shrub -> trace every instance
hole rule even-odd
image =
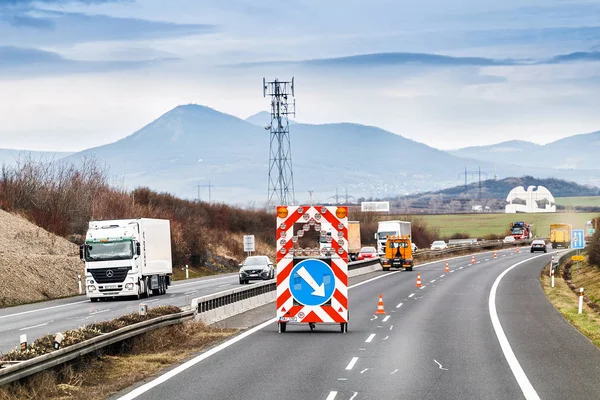
[[[591,242],[588,249],[589,263],[595,266],[600,267],[600,229],[597,229],[594,234]]]

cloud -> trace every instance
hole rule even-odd
[[[117,70],[138,69],[161,63],[178,60],[174,58],[161,58],[141,60],[105,61],[83,61],[64,58],[59,53],[36,49],[11,46],[0,46],[0,70],[2,73],[2,79],[10,79],[14,77],[33,76],[80,73],[95,72],[109,72]]]
[[[103,15],[92,15],[81,12],[71,12],[41,9],[27,4],[14,7],[2,7],[0,2],[0,36],[3,44],[9,44],[21,46],[60,45],[100,41],[152,39],[159,39],[201,34],[214,33],[217,29],[216,25],[206,24],[182,24],[157,20],[158,21],[135,18],[122,18]]]

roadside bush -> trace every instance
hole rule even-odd
[[[589,263],[597,267],[600,267],[600,229],[597,229],[594,234],[591,242],[588,249],[588,254],[589,258],[588,259]]]

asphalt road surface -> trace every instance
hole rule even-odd
[[[92,303],[86,296],[81,296],[14,307],[0,309],[0,352],[6,352],[13,349],[19,345],[20,334],[27,334],[28,341],[32,342],[45,334],[60,332],[94,322],[112,319],[128,313],[137,312],[140,302],[148,303],[149,307],[160,305],[173,305],[181,307],[189,305],[192,298],[199,297],[238,287],[239,283],[237,274],[229,274],[216,277],[206,277],[174,282],[167,290],[167,294],[139,300],[119,299]]]
[[[288,325],[287,333],[279,334],[273,318],[253,328],[150,381],[121,394],[121,400],[138,399],[312,399],[535,399],[598,398],[600,394],[600,351],[566,322],[546,299],[539,282],[540,269],[550,260],[551,254],[535,254],[504,251],[495,260],[489,254],[477,255],[475,264],[470,264],[470,257],[463,257],[450,261],[451,273],[444,273],[444,262],[437,262],[417,268],[412,272],[372,273],[373,278],[351,286],[349,332],[342,335],[338,326],[319,325],[313,333],[304,325]],[[383,296],[386,315],[375,315],[380,292]],[[421,273],[423,288],[415,288],[417,271]]]

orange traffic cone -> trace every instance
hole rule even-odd
[[[448,261],[446,261],[444,272],[447,273],[449,273],[450,272],[449,265]]]
[[[422,287],[421,276],[420,278],[420,273],[418,273],[416,283],[416,287]]]
[[[495,250],[494,253],[493,258],[496,259],[497,257],[497,253]]]
[[[382,298],[382,294],[380,294],[379,301],[378,300],[378,305],[377,309],[376,314],[385,314],[384,307],[383,299]]]
[[[474,254],[471,259],[471,264],[475,264],[475,259]]]
[[[519,253],[519,247],[516,247],[516,253]]]

